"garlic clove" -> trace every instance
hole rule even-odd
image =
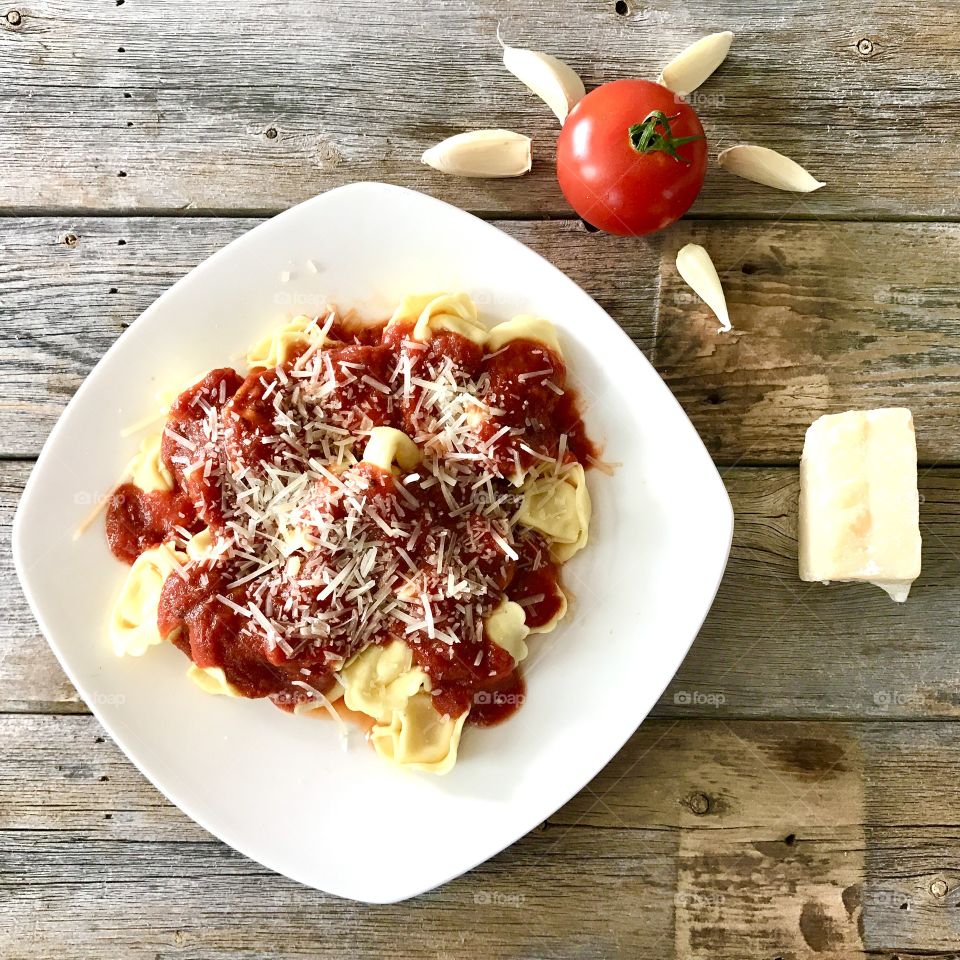
[[[686,96],[707,80],[726,58],[735,36],[730,30],[706,36],[689,46],[664,68],[658,80],[659,83],[680,96]]]
[[[503,62],[505,67],[550,107],[562,124],[573,107],[586,94],[583,82],[574,70],[560,59],[540,52],[503,45]]]
[[[444,173],[457,176],[481,178],[499,178],[520,176],[531,169],[531,138],[507,130],[497,129],[469,131],[450,137],[423,153],[422,162]]]
[[[812,192],[826,185],[816,179],[808,171],[791,159],[771,149],[751,144],[742,144],[723,150],[718,157],[718,164],[732,173],[745,179],[782,190],[803,193]]]
[[[722,324],[718,332],[727,332],[732,329],[729,319],[728,311],[722,287],[714,264],[705,248],[697,244],[686,244],[676,255],[676,267],[681,277],[712,310]]]

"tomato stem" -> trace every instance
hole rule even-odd
[[[639,153],[663,152],[687,166],[691,162],[678,155],[677,148],[691,142],[705,138],[701,135],[674,138],[669,122],[679,118],[680,113],[668,118],[662,111],[656,110],[648,114],[642,122],[630,126],[628,132],[632,147]]]

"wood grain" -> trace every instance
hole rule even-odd
[[[86,707],[63,672],[39,630],[19,586],[11,554],[11,525],[16,505],[31,468],[32,463],[0,462],[0,609],[4,610],[0,622],[0,701],[0,710],[48,710],[87,711]]]
[[[960,470],[933,469],[922,476],[923,572],[905,605],[895,605],[879,589],[864,585],[803,584],[797,577],[796,540],[797,470],[782,468],[737,468],[724,473],[737,518],[731,559],[717,599],[689,655],[655,710],[655,715],[685,719],[703,717],[727,720],[746,717],[819,718],[943,718],[960,716],[960,616],[956,587],[960,573]],[[28,463],[0,462],[0,605],[6,612],[0,627],[0,710],[68,712],[86,711],[41,637],[25,603],[8,560],[9,525],[15,502],[30,467]],[[624,584],[611,579],[610,589],[624,589]]]
[[[113,956],[199,956],[340,957],[348,937],[351,957],[392,956],[402,929],[403,956],[441,958],[467,955],[605,958],[646,956],[741,960],[745,957],[846,958],[920,950],[931,956],[949,956],[960,936],[957,914],[960,874],[956,845],[960,813],[954,778],[960,754],[952,723],[793,723],[659,720],[647,723],[589,786],[533,833],[475,871],[404,905],[359,908],[279,878],[213,840],[155,792],[87,717],[0,717],[0,876],[5,922],[0,928],[0,954],[13,958],[87,957],[104,948]]]
[[[681,224],[660,239],[633,241],[587,233],[577,222],[499,221],[497,225],[543,254],[596,298],[652,359],[720,463],[797,463],[806,427],[820,414],[858,407],[908,405],[914,410],[921,462],[960,464],[960,437],[951,416],[959,398],[960,342],[953,333],[960,317],[960,224],[749,223]],[[12,332],[0,339],[0,455],[34,456],[66,401],[108,346],[166,287],[215,250],[259,221],[230,219],[50,218],[0,221],[0,323]],[[676,250],[689,239],[702,243],[714,254],[726,291],[735,331],[718,336],[715,318],[678,277],[674,264]]]
[[[955,335],[960,316],[960,228],[942,224],[842,224],[821,222],[806,224],[682,223],[664,245],[655,364],[719,462],[797,463],[807,426],[821,414],[882,406],[908,406],[915,412],[919,458],[926,463],[958,463],[960,452],[955,416],[960,395],[960,342]],[[687,240],[703,244],[713,257],[725,288],[734,331],[717,337],[715,318],[680,279],[675,268],[675,250]]]
[[[960,575],[960,471],[940,469],[923,471],[920,479],[923,570],[906,604],[897,605],[871,585],[802,583],[797,576],[796,516],[800,482],[796,469],[738,469],[723,471],[737,518],[732,556],[715,603],[687,659],[658,707],[673,716],[690,716],[697,695],[723,701],[713,708],[718,716],[953,717],[960,715],[960,650],[955,640],[960,623],[956,589]],[[711,708],[709,699],[700,706],[705,713]]]
[[[960,94],[955,62],[958,31],[953,0],[931,0],[904,13],[892,0],[870,6],[847,0],[820,9],[796,0],[777,4],[738,0],[701,4],[694,10],[679,0],[617,5],[611,0],[572,0],[559,11],[554,0],[505,0],[494,8],[484,2],[343,0],[339,3],[207,0],[139,0],[123,4],[34,1],[15,4],[17,24],[0,17],[0,82],[5,92],[0,138],[0,208],[7,211],[274,212],[325,189],[353,180],[380,179],[421,189],[479,212],[569,216],[553,176],[556,123],[546,108],[503,69],[495,36],[498,21],[506,39],[565,57],[581,72],[588,87],[630,75],[654,79],[667,61],[706,32],[729,28],[738,34],[730,59],[694,98],[710,139],[711,155],[736,142],[760,142],[805,162],[829,187],[803,199],[745,183],[713,167],[695,214],[761,217],[955,218],[960,210],[955,183],[960,170],[960,144],[952,132]],[[454,132],[491,125],[513,128],[535,137],[534,172],[516,181],[466,181],[444,177],[419,164],[422,150]]]
[[[957,433],[960,297],[959,21],[953,0],[916,5],[712,0],[694,7],[677,0],[534,0],[252,1],[208,0],[9,0],[0,10],[0,563],[0,957],[11,960],[114,958],[491,958],[705,960],[906,960],[960,958],[960,806],[955,779],[960,760],[960,606],[960,440]],[[106,738],[41,638],[15,580],[9,548],[11,513],[42,441],[86,373],[128,324],[173,281],[261,218],[338,184],[371,178],[421,189],[493,220],[571,275],[623,325],[670,385],[721,466],[738,518],[731,561],[716,602],[685,663],[648,720],[600,776],[537,830],[468,875],[403,905],[363,908],[281,879],[214,840],[156,792]],[[507,40],[566,57],[590,86],[622,76],[654,77],[667,59],[706,32],[730,28],[738,34],[729,60],[695,95],[712,154],[737,142],[759,142],[795,157],[829,185],[811,196],[787,195],[739,180],[712,165],[692,217],[654,240],[623,240],[586,232],[560,195],[553,172],[557,126],[544,106],[501,67],[496,24]],[[915,410],[921,461],[923,573],[905,607],[870,587],[802,585],[796,577],[797,458],[805,429],[818,414],[856,407],[904,404]],[[534,137],[534,170],[522,179],[489,182],[446,178],[418,163],[423,149],[456,131],[505,125]],[[709,311],[678,281],[673,256],[690,239],[710,249],[727,290],[735,332],[718,337]]]

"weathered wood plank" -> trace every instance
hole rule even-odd
[[[684,664],[656,707],[656,715],[676,718],[707,717],[727,720],[740,717],[941,718],[960,716],[960,610],[956,601],[960,572],[960,470],[931,470],[922,477],[923,572],[905,606],[894,605],[879,589],[863,585],[802,584],[797,577],[796,542],[797,470],[738,468],[725,473],[737,519],[733,550],[727,572],[712,611]],[[85,710],[37,630],[12,572],[8,549],[10,517],[30,464],[0,462],[0,607],[6,611],[0,629],[0,709],[56,712]],[[624,588],[624,583],[611,580],[610,589]]]
[[[711,141],[711,153],[735,142],[760,141],[808,163],[829,187],[804,200],[748,185],[714,168],[695,212],[701,215],[957,217],[960,146],[951,132],[960,93],[954,61],[958,34],[953,0],[933,0],[904,13],[901,4],[887,0],[869,8],[850,0],[817,10],[804,3],[711,2],[692,10],[679,0],[616,4],[609,0],[574,0],[559,10],[552,0],[507,0],[493,8],[482,2],[344,0],[337,4],[166,0],[66,5],[48,0],[11,4],[20,16],[0,19],[0,82],[5,92],[4,121],[0,128],[0,209],[21,211],[72,210],[273,212],[330,187],[357,179],[383,179],[426,190],[476,211],[567,215],[552,169],[556,124],[548,111],[501,67],[495,33],[499,20],[506,38],[568,58],[590,86],[627,75],[654,78],[667,60],[707,31],[728,28],[738,32],[732,56],[695,99]],[[436,140],[465,128],[512,127],[535,136],[536,163],[532,174],[512,182],[446,179],[419,164],[420,153]],[[923,162],[911,145],[923,143]]]
[[[212,253],[260,221],[237,219],[79,219],[0,219],[0,364],[6,372],[0,383],[0,456],[35,455],[65,404],[97,360],[130,323],[171,284]],[[579,222],[506,221],[495,224],[545,256],[593,294],[618,319],[640,348],[649,353],[653,343],[658,254],[648,245],[635,246],[627,260],[584,254],[584,241],[591,238]]]
[[[605,960],[630,956],[625,947],[667,960],[672,957],[673,844],[654,833],[632,832],[618,856],[610,855],[611,834],[583,829],[546,854],[551,840],[532,838],[473,872],[469,881],[457,881],[418,900],[390,907],[359,906],[328,897],[271,874],[220,844],[86,842],[82,838],[38,832],[0,836],[10,873],[2,884],[5,922],[0,941],[8,960],[32,960],[39,957],[88,958],[94,945],[114,958],[154,957],[229,958],[376,958],[402,956],[411,960],[479,957]],[[647,905],[624,913],[627,904]],[[13,851],[7,843],[11,836],[19,842]]]
[[[713,708],[718,716],[851,717],[955,717],[960,715],[960,649],[956,641],[960,620],[957,585],[960,580],[960,473],[954,469],[923,471],[920,482],[924,569],[905,605],[896,605],[877,588],[868,585],[803,583],[798,580],[796,530],[799,478],[796,469],[736,469],[723,472],[737,518],[731,560],[713,608],[681,670],[658,706],[664,713],[681,717]]]
[[[540,830],[462,879],[405,905],[365,908],[320,894],[274,875],[218,843],[167,804],[120,755],[91,718],[2,717],[0,725],[0,894],[5,922],[0,927],[0,953],[5,957],[90,957],[96,943],[116,957],[152,955],[292,957],[374,957],[485,957],[604,958],[626,956],[626,946],[665,959],[672,955],[673,892],[676,874],[674,838],[657,830]],[[625,912],[626,903],[644,905]]]
[[[102,734],[92,717],[0,717],[0,749],[0,878],[6,923],[0,926],[0,952],[9,957],[87,957],[99,944],[118,957],[149,953],[218,957],[247,953],[278,958],[340,956],[347,937],[353,957],[381,956],[394,950],[401,929],[406,957],[486,956],[715,958],[828,956],[848,958],[900,950],[947,956],[960,937],[957,912],[960,816],[954,775],[960,756],[953,723],[882,723],[649,721],[585,791],[535,831],[484,866],[430,894],[398,906],[360,908],[289,883],[217,843],[163,800]]]
[[[960,458],[955,416],[960,395],[960,347],[955,333],[960,316],[960,229],[953,225],[885,224],[682,224],[664,246],[655,364],[692,419],[715,458],[722,462],[796,463],[807,427],[820,414],[878,406],[910,406],[915,413],[919,459],[928,463],[956,463]],[[675,252],[687,240],[701,243],[711,252],[725,287],[734,332],[717,337],[715,319],[677,276]]]
[[[3,611],[0,625],[0,711],[13,709],[87,711],[86,707],[63,672],[38,629],[21,591],[14,571],[10,545],[12,520],[16,504],[33,464],[24,462],[0,462],[0,607]]]
[[[626,827],[679,827],[676,935],[677,957],[859,957],[861,948],[872,954],[955,956],[960,930],[958,917],[960,804],[954,782],[960,751],[955,722],[875,723],[728,721],[648,721],[595,781],[547,822],[611,829]]]
[[[686,224],[665,238],[630,243],[587,232],[576,222],[502,222],[497,225],[541,252],[596,297],[652,358],[720,463],[796,463],[806,426],[821,414],[857,406],[910,405],[916,415],[920,460],[929,463],[960,463],[960,439],[950,417],[960,396],[960,347],[953,332],[960,315],[960,225],[935,224],[747,223]],[[6,373],[0,384],[0,455],[35,455],[67,399],[121,330],[181,274],[258,221],[209,219],[0,219],[0,360]],[[674,264],[675,251],[689,238],[703,243],[714,254],[727,291],[735,332],[719,337],[711,314],[678,278]]]
[[[816,415],[853,406],[908,403],[916,413],[923,461],[960,465],[960,445],[950,425],[957,398],[958,226],[836,223],[831,218],[957,220],[960,147],[951,133],[960,103],[957,21],[951,0],[910,9],[887,0],[867,11],[844,0],[825,13],[800,4],[709,3],[694,15],[677,0],[616,8],[611,0],[516,3],[338,3],[137,0],[65,5],[36,0],[0,17],[0,212],[74,211],[70,218],[0,222],[0,456],[32,456],[81,379],[118,334],[167,285],[256,220],[95,220],[80,212],[271,212],[350,179],[384,179],[422,189],[488,216],[570,216],[552,178],[554,126],[541,105],[500,68],[493,30],[570,58],[590,84],[628,74],[654,75],[665,58],[705,31],[729,27],[739,32],[733,56],[697,99],[713,149],[751,139],[784,149],[830,182],[827,189],[805,199],[774,193],[713,170],[694,217],[748,216],[768,223],[687,223],[649,243],[588,235],[576,221],[501,225],[545,254],[603,303],[654,360],[720,462],[791,464],[789,469],[731,469],[726,476],[739,518],[732,560],[716,604],[688,660],[649,721],[592,784],[537,831],[464,878],[404,906],[359,908],[284,881],[214,841],[155,792],[86,716],[1,715],[3,710],[85,711],[39,635],[11,574],[8,521],[30,464],[0,460],[0,956],[16,958],[112,956],[297,957],[408,956],[737,958],[958,956],[960,879],[956,727],[960,690],[955,583],[960,565],[960,470],[936,469],[923,476],[924,574],[903,609],[868,588],[803,585],[796,579],[796,460],[804,429]],[[448,180],[417,163],[424,146],[461,128],[498,124],[533,134],[537,161],[530,177],[501,183]],[[677,282],[672,255],[687,238],[703,242],[719,262],[737,332],[718,339],[703,307]],[[746,722],[767,716],[880,719],[884,722]],[[908,142],[922,142],[931,163],[917,164]]]

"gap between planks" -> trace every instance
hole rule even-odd
[[[92,208],[65,206],[0,207],[0,220],[40,218],[135,219],[270,219],[314,197],[308,197],[289,205],[273,207],[201,207],[188,204],[178,208],[156,207],[114,207]],[[752,213],[732,214],[719,211],[715,213],[696,213],[684,215],[680,223],[737,223],[782,224],[822,222],[831,223],[908,224],[946,225],[960,223],[960,215],[917,215],[907,214],[889,215],[883,212],[846,213],[842,211],[825,213],[795,213],[783,217],[774,213]],[[537,223],[583,221],[572,209],[566,213],[554,212],[539,215],[531,211],[500,211],[493,209],[474,208],[466,205],[458,208],[486,222]],[[337,189],[332,187],[313,196]],[[342,185],[358,182],[380,182],[357,180]]]

